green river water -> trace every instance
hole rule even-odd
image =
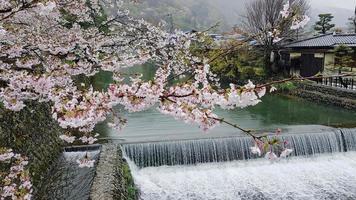
[[[292,129],[293,132],[303,129],[308,129],[305,125],[321,125],[337,127],[356,127],[356,111],[352,111],[332,106],[324,105],[320,105],[316,103],[293,97],[267,94],[257,106],[227,111],[225,110],[217,109],[216,112],[219,116],[239,125],[245,129],[249,129],[271,131],[277,128],[281,128],[285,130]],[[108,128],[104,123],[97,126],[97,131],[100,132],[102,138],[116,139],[125,142],[137,142],[163,140],[186,139],[197,138],[233,136],[240,133],[237,130],[226,125],[221,125],[206,133],[202,132],[197,126],[188,124],[176,120],[170,116],[162,115],[157,109],[153,108],[146,111],[135,113],[130,113],[117,109],[128,121],[127,126],[120,132]],[[144,74],[143,79],[148,80],[155,75],[151,65],[145,65],[138,67],[129,69],[125,73],[140,73]],[[111,80],[110,75],[103,73],[94,80],[96,87],[105,87]]]

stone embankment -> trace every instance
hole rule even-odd
[[[63,134],[63,129],[61,129],[56,121],[51,118],[51,106],[47,103],[42,103],[28,102],[25,108],[18,112],[13,112],[6,109],[0,105],[0,147],[5,147],[13,149],[15,153],[20,153],[27,156],[29,159],[29,169],[35,197],[42,192],[42,185],[48,176],[49,170],[51,167],[57,160],[62,151],[62,142],[59,138],[59,135]]]
[[[100,154],[99,162],[97,165],[96,174],[91,190],[90,199],[93,200],[137,200],[137,191],[134,185],[132,177],[128,166],[124,158],[123,159],[121,148],[116,144],[109,144],[111,143],[102,145],[102,150]]]
[[[297,89],[290,91],[290,95],[296,96],[315,102],[320,103],[342,107],[346,109],[352,110],[356,110],[356,90],[350,90],[339,88],[321,85],[316,84],[312,83],[298,83],[297,85]]]

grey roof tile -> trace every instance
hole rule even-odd
[[[318,36],[291,43],[286,45],[285,47],[290,48],[314,47],[332,47],[343,44],[349,46],[356,46],[356,34],[327,34],[319,36]]]

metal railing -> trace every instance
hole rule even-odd
[[[321,78],[317,78],[313,79],[314,82],[315,80],[317,84],[320,84],[328,86],[335,87],[352,90],[356,90],[356,76],[349,76],[345,77],[333,77]]]

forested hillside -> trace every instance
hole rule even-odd
[[[179,28],[187,31],[194,29],[200,30],[208,28],[218,23],[220,24],[216,31],[218,32],[230,30],[233,25],[237,23],[241,13],[243,13],[244,5],[245,0],[239,0],[235,1],[227,0],[223,0],[219,1],[215,0],[146,0],[141,2],[138,4],[132,5],[128,4],[132,13],[133,14],[144,18],[154,23],[158,23],[163,20],[167,22],[167,28]]]
[[[167,28],[180,28],[187,31],[194,29],[201,30],[210,27],[220,21],[220,25],[216,31],[219,32],[231,30],[233,26],[240,23],[241,16],[244,15],[244,10],[245,4],[249,2],[249,0],[140,0],[140,4],[129,5],[133,15],[140,16],[152,22],[157,23],[163,20],[168,22]],[[322,5],[320,0],[310,0],[311,8],[309,15],[312,19],[308,26],[311,26],[317,19],[318,14],[323,13],[331,13],[335,16],[334,21],[337,27],[346,27],[347,18],[353,16],[354,4],[351,0],[344,0],[342,6],[339,5],[331,0],[327,0]]]

